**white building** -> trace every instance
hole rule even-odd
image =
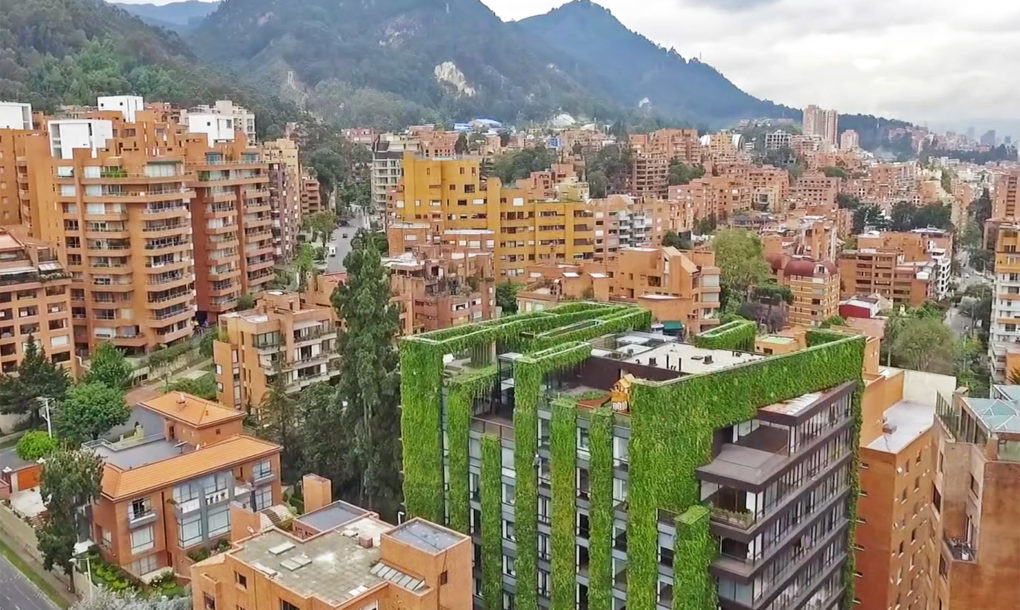
[[[193,113],[189,112],[186,116],[188,132],[206,134],[210,147],[219,142],[229,142],[235,140],[234,118],[213,113]]]
[[[775,132],[767,133],[765,135],[765,149],[770,151],[783,149],[784,148],[790,148],[791,144],[791,133],[781,130],[776,130]]]
[[[6,129],[29,130],[33,128],[32,117],[32,108],[30,104],[0,101],[0,129]]]
[[[196,130],[191,129],[192,121],[191,117],[196,115],[200,116],[213,115],[221,119],[230,120],[230,131],[243,131],[248,139],[253,144],[256,140],[256,121],[255,114],[243,107],[235,104],[229,100],[217,100],[214,105],[202,105],[181,112],[181,123],[189,126],[189,130],[194,132],[209,133],[206,129]],[[235,139],[232,134],[229,138],[220,138],[219,141]],[[209,122],[208,118],[203,118],[202,121]]]
[[[113,138],[113,125],[111,121],[99,119],[61,119],[48,122],[51,153],[54,158],[63,159],[73,159],[73,149],[89,149],[94,158],[96,151],[105,147],[107,141]]]
[[[120,112],[126,121],[130,123],[136,122],[136,113],[141,110],[144,110],[144,99],[140,96],[100,96],[97,103],[99,111],[113,111]]]
[[[419,139],[411,136],[392,134],[382,134],[373,147],[373,160],[371,180],[371,195],[375,209],[382,213],[386,210],[389,192],[400,184],[403,175],[402,168],[403,157],[405,152],[421,153],[421,145]]]

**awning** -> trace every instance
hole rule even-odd
[[[678,321],[663,321],[663,330],[668,331],[677,331],[682,330],[686,327],[682,322]]]

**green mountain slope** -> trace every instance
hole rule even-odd
[[[390,124],[431,117],[461,120],[481,115],[502,119],[544,118],[560,110],[590,115],[608,108],[569,75],[555,68],[544,45],[525,38],[517,29],[504,23],[479,0],[388,0],[379,3],[362,0],[226,0],[188,37],[199,56],[236,69],[324,116],[349,123]]]
[[[516,25],[528,38],[543,42],[556,51],[556,65],[565,72],[575,76],[583,85],[626,108],[649,107],[656,114],[678,120],[686,120],[696,124],[722,126],[741,118],[764,117],[799,117],[799,111],[756,98],[742,91],[712,67],[695,59],[686,59],[674,51],[661,48],[643,36],[629,30],[606,9],[587,0],[576,0],[547,13],[520,21]]]
[[[136,16],[149,25],[166,28],[179,32],[185,31],[197,25],[207,16],[218,8],[216,3],[197,0],[185,0],[161,5],[151,4],[142,4],[112,3],[116,6]]]

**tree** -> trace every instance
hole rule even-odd
[[[836,166],[826,166],[821,168],[822,173],[827,177],[832,178],[834,177],[844,179],[848,177],[848,173],[845,168]]]
[[[237,308],[236,306],[237,311],[245,311],[253,309],[256,305],[256,300],[255,296],[249,293],[240,295],[238,299]]]
[[[461,155],[467,153],[469,149],[468,140],[464,133],[460,133],[455,143],[454,150],[456,154]]]
[[[894,231],[908,231],[914,228],[913,224],[913,220],[916,208],[913,204],[905,201],[896,202],[892,207],[891,214],[891,229]]]
[[[43,399],[58,402],[64,399],[70,382],[66,371],[46,357],[45,351],[39,346],[31,334],[25,344],[22,360],[18,363],[15,375],[3,374],[0,378],[0,413],[11,414],[29,414],[30,426],[37,427],[42,422],[38,411],[43,405]]]
[[[700,235],[708,235],[714,233],[717,227],[717,219],[715,213],[711,213],[706,217],[698,219],[695,223],[694,233]]]
[[[742,295],[746,301],[753,287],[767,283],[771,278],[771,270],[769,264],[765,261],[761,241],[754,233],[740,229],[724,229],[717,232],[712,241],[712,246],[716,256],[716,264],[721,270],[720,283],[729,290],[731,295]]]
[[[693,180],[703,177],[705,173],[705,168],[701,165],[687,165],[678,159],[674,159],[670,162],[667,179],[669,185],[683,185],[688,184]]]
[[[349,461],[361,475],[358,492],[359,504],[391,517],[395,516],[401,497],[399,427],[399,386],[398,359],[395,342],[400,331],[399,312],[392,303],[388,273],[372,239],[360,240],[344,260],[348,280],[338,287],[332,296],[334,307],[347,326],[338,334],[338,352],[343,354],[336,398],[348,420],[358,420],[356,426],[348,432],[354,436],[354,450]]]
[[[207,331],[201,337],[199,345],[199,354],[205,357],[210,357],[213,355],[214,345],[217,339],[217,332],[213,331]]]
[[[131,387],[132,368],[121,351],[110,342],[103,342],[97,348],[89,364],[89,369],[81,380],[85,384],[100,382],[111,388],[126,391]]]
[[[94,381],[78,385],[70,392],[57,417],[57,430],[60,437],[70,443],[79,444],[88,440],[94,440],[115,426],[124,424],[130,416],[130,411],[125,402],[124,394],[120,389],[109,386],[102,382]]]
[[[837,315],[829,318],[823,321],[820,326],[822,328],[828,328],[834,326],[843,326],[846,324],[846,320],[842,317]]]
[[[40,482],[40,494],[46,507],[46,519],[37,530],[38,546],[43,555],[44,569],[49,570],[59,566],[70,578],[73,573],[73,551],[78,539],[80,520],[84,518],[80,509],[92,503],[99,494],[103,464],[102,459],[94,452],[83,450],[60,450],[53,453],[46,459]]]
[[[855,209],[861,205],[859,198],[845,193],[839,193],[837,196],[837,204],[840,209]]]
[[[853,213],[853,233],[858,234],[864,232],[869,226],[878,229],[885,229],[887,222],[883,210],[879,206],[872,204],[858,206]]]
[[[497,177],[506,185],[513,184],[517,179],[529,177],[532,172],[548,170],[559,158],[556,150],[546,148],[542,145],[517,151],[504,153],[493,162],[493,174]]]
[[[510,315],[518,312],[517,294],[522,285],[518,283],[508,281],[497,285],[496,291],[496,302],[504,315]]]
[[[339,225],[339,221],[336,213],[330,210],[323,210],[314,213],[305,220],[305,228],[312,232],[313,240],[318,239],[321,243],[324,249]]]
[[[97,587],[84,599],[71,606],[71,610],[192,610],[192,599],[186,596],[167,598],[143,597],[133,592],[115,592],[102,588]]]
[[[896,365],[912,370],[944,374],[949,374],[952,370],[952,358],[954,343],[951,332],[941,319],[933,317],[905,317],[895,328],[889,349],[892,360]]]
[[[693,244],[690,238],[689,232],[685,232],[683,236],[680,235],[673,231],[667,231],[662,240],[662,246],[667,247],[674,247],[681,250],[688,250],[692,248]]]
[[[35,461],[48,455],[57,449],[57,441],[46,432],[34,430],[26,433],[19,440],[15,448],[16,453],[20,459],[28,461]]]
[[[331,480],[334,492],[349,497],[354,497],[349,490],[356,490],[360,484],[358,473],[354,468],[355,440],[352,434],[335,434],[336,430],[355,430],[358,424],[358,418],[353,409],[346,409],[335,388],[327,383],[317,383],[303,392],[300,400],[301,418],[303,422],[301,441],[305,471],[314,472]]]
[[[288,392],[288,373],[279,366],[275,371],[266,393],[264,395],[257,411],[262,430],[269,439],[283,446],[281,461],[284,481],[296,480],[301,471],[300,448],[299,436],[301,425],[297,401]]]
[[[947,193],[952,193],[953,181],[953,177],[951,171],[947,169],[942,169],[940,179],[942,189]]]

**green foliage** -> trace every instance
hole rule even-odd
[[[503,283],[498,284],[496,288],[496,303],[501,309],[504,315],[510,315],[518,312],[517,294],[524,285],[508,281]]]
[[[109,387],[118,389],[126,392],[131,386],[132,368],[121,351],[110,342],[102,342],[97,348],[89,362],[89,368],[82,380],[83,383],[101,382]]]
[[[289,482],[298,480],[302,472],[300,436],[301,432],[298,400],[289,394],[289,372],[278,368],[272,375],[267,390],[258,406],[257,413],[262,432],[272,441],[282,446],[281,460],[282,479]]]
[[[24,354],[16,369],[17,375],[3,374],[0,378],[0,413],[29,414],[29,424],[34,427],[42,423],[38,411],[43,405],[44,399],[57,402],[61,401],[65,396],[70,382],[66,371],[46,358],[44,350],[40,347],[31,334],[24,347]]]
[[[92,451],[78,450],[70,451],[60,450],[48,456],[40,481],[40,493],[46,508],[46,521],[37,529],[38,547],[43,555],[44,569],[49,570],[59,566],[70,577],[73,572],[73,552],[84,516],[80,509],[92,503],[99,495],[102,472],[102,459]]]
[[[692,181],[700,178],[705,175],[705,168],[701,165],[687,165],[678,159],[674,159],[670,161],[667,179],[669,186],[689,184]]]
[[[250,293],[240,295],[238,301],[236,309],[239,311],[245,311],[253,309],[256,305],[256,299],[254,295]]]
[[[575,563],[576,540],[575,527],[576,485],[577,427],[576,422],[577,408],[574,403],[563,401],[553,401],[550,429],[551,479],[551,535],[550,539],[552,588],[551,593],[551,606],[558,608],[571,608],[576,606]]]
[[[915,206],[911,203],[902,201],[894,204],[891,213],[891,229],[895,231],[908,231],[914,229],[931,227],[952,230],[953,226],[951,220],[952,211],[949,205],[941,203],[933,203],[922,206]]]
[[[859,198],[845,193],[839,193],[837,196],[837,204],[840,209],[849,209],[853,210],[857,208],[861,205]]]
[[[58,448],[56,440],[44,431],[29,431],[21,437],[15,447],[15,452],[20,459],[28,461],[35,461],[48,455]]]
[[[894,317],[887,328],[887,334],[890,338],[889,349],[893,364],[912,370],[948,374],[952,372],[952,358],[954,342],[951,332],[939,317],[918,317],[914,315],[903,317]]]
[[[497,371],[495,366],[491,366],[451,379],[448,383],[446,402],[447,426],[447,436],[449,441],[449,527],[466,534],[470,528],[469,465],[468,455],[470,423],[474,401],[492,391],[493,387],[497,380]]]
[[[172,392],[182,392],[196,396],[203,399],[213,401],[217,399],[217,387],[215,377],[211,372],[194,379],[179,379],[173,382],[169,385],[168,390]],[[210,333],[206,335],[215,338],[215,333]]]
[[[707,349],[753,351],[757,328],[753,321],[745,320],[735,320],[694,336],[691,341],[696,347]]]
[[[714,233],[717,228],[717,219],[715,213],[711,213],[706,217],[697,219],[695,223],[694,233],[700,235],[709,235]]]
[[[199,352],[204,357],[212,357],[213,355],[214,344],[218,337],[217,332],[207,332],[202,335],[199,344]]]
[[[958,339],[954,347],[953,374],[957,377],[957,386],[968,388],[970,397],[979,398],[989,397],[991,374],[987,360],[986,349],[978,339]],[[1015,376],[1020,370],[1007,371],[1010,384],[1015,384],[1019,379]]]
[[[64,403],[56,419],[56,430],[59,436],[69,443],[77,445],[86,441],[98,439],[100,435],[114,427],[125,423],[130,415],[130,409],[126,406],[124,392],[117,388],[109,386],[100,381],[89,381],[81,384],[72,389]]]
[[[543,146],[531,147],[519,151],[507,152],[494,160],[492,173],[508,186],[512,186],[519,179],[529,177],[532,172],[546,171],[559,160],[558,152],[554,149],[548,149]]]
[[[323,247],[325,248],[333,234],[339,225],[339,220],[335,212],[328,210],[323,210],[314,213],[306,218],[304,222],[305,229],[309,231],[313,234],[313,239],[317,239],[321,241]]]
[[[837,178],[846,179],[849,175],[845,167],[831,166],[826,166],[821,168],[820,168],[823,174],[827,177],[831,178],[835,177]]]
[[[502,574],[502,505],[501,501],[502,487],[502,451],[499,439],[490,435],[484,435],[481,440],[481,468],[480,485],[482,574],[481,595],[485,603],[485,608],[502,608],[503,595]]]
[[[682,236],[671,230],[666,232],[663,236],[662,241],[662,247],[674,247],[681,250],[687,250],[691,249],[693,245],[688,233],[685,233],[686,237]]]
[[[757,235],[743,229],[724,229],[717,232],[713,238],[712,245],[716,255],[716,264],[721,270],[720,281],[723,287],[735,294],[748,295],[753,287],[767,283],[771,278],[771,269],[764,258],[762,244]]]
[[[828,328],[832,326],[845,326],[846,320],[842,317],[837,315],[829,318],[825,320],[821,323],[821,328]]]
[[[817,331],[808,337],[811,348],[723,370],[709,375],[693,375],[662,383],[641,381],[632,386],[631,419],[628,543],[628,608],[647,610],[655,608],[657,572],[657,520],[660,508],[679,514],[684,525],[679,533],[678,547],[691,554],[676,553],[674,560],[674,600],[685,603],[674,607],[705,609],[715,608],[715,591],[711,579],[705,577],[716,552],[715,544],[705,543],[705,536],[710,536],[708,518],[687,511],[701,502],[695,468],[711,460],[714,430],[752,418],[759,407],[851,381],[859,382],[853,397],[854,437],[856,443],[860,425],[861,376],[864,338],[848,337],[815,346],[811,339],[837,335],[829,331]],[[848,501],[849,523],[848,546],[853,546],[857,491],[856,477]],[[853,599],[853,556],[848,559],[845,577],[848,599]],[[857,473],[856,461],[850,471]]]
[[[586,160],[586,178],[589,184],[590,194],[592,198],[603,198],[610,194],[627,192],[627,185],[631,169],[633,154],[629,147],[616,144],[611,144],[602,148],[592,157]]]
[[[888,225],[888,222],[881,207],[873,204],[859,206],[853,210],[853,232],[856,234],[862,233],[869,227],[879,230],[885,229]]]
[[[674,557],[691,558],[714,557],[717,545],[710,531],[710,511],[706,506],[693,505],[675,519],[676,534],[674,548]],[[678,597],[674,594],[673,609],[696,608],[709,609],[715,607],[715,581],[710,571],[706,570],[699,561],[674,561],[674,587],[681,583],[686,597]]]
[[[344,355],[340,365],[337,400],[347,405],[342,407],[346,421],[354,425],[350,430],[354,438],[350,462],[361,476],[358,488],[349,490],[350,497],[364,497],[367,507],[394,518],[400,503],[400,404],[398,362],[395,341],[400,331],[399,312],[391,302],[389,278],[373,239],[357,240],[343,262],[349,277],[333,292],[332,301],[339,317],[347,324],[338,334],[337,350]]]
[[[613,442],[612,433],[614,421],[613,410],[608,407],[600,407],[591,415],[589,431],[590,460],[589,567],[588,607],[592,610],[612,610],[612,566],[611,551],[613,544]]]

